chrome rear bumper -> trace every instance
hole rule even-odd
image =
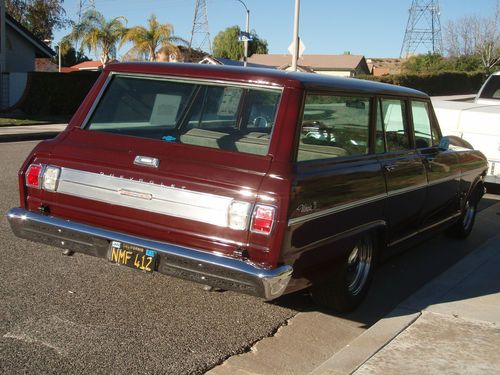
[[[249,262],[167,243],[155,241],[57,218],[34,213],[21,208],[12,208],[7,212],[7,217],[14,234],[18,237],[102,258],[107,258],[110,246],[110,241],[118,241],[154,250],[158,253],[158,272],[172,276],[224,289],[231,290],[268,299],[274,299],[282,295],[290,280],[293,269],[289,266],[282,266],[271,270],[260,268]]]

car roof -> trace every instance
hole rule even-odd
[[[105,69],[106,71],[128,73],[178,76],[194,78],[238,81],[247,83],[274,86],[301,87],[310,90],[331,90],[349,93],[390,95],[391,96],[406,96],[424,98],[428,98],[428,95],[420,91],[400,86],[353,78],[335,77],[311,73],[293,72],[274,69],[212,65],[208,64],[176,63],[141,62],[137,63],[123,63],[109,64]]]

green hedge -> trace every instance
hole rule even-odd
[[[31,72],[28,77],[28,85],[27,90],[19,106],[22,111],[31,115],[53,116],[66,115],[71,115],[76,111],[88,92],[99,76],[100,72],[74,72],[70,73],[38,72]]]
[[[365,79],[414,88],[433,96],[438,95],[448,95],[471,94],[477,93],[485,79],[484,73],[479,72],[475,73],[455,72],[442,72],[444,73],[426,74],[404,74],[381,76],[380,77],[365,75],[367,76],[358,76],[357,78]]]

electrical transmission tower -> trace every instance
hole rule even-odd
[[[426,48],[425,52],[442,53],[442,40],[440,18],[439,4],[438,0],[413,0],[409,11],[409,15],[402,47],[400,53],[400,57],[405,58],[415,54],[420,47]]]
[[[189,47],[197,49],[202,50],[208,46],[209,53],[212,54],[211,42],[208,23],[207,8],[206,0],[195,0],[195,8],[192,31],[190,41]]]
[[[82,16],[86,11],[91,10],[95,10],[95,1],[93,0],[79,0],[78,13],[77,11],[78,19],[78,25],[81,21]]]

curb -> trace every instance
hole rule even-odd
[[[340,375],[351,374],[355,371],[374,355],[417,320],[423,314],[419,311],[417,312],[397,307],[387,317],[382,319],[375,324],[349,344],[311,372],[310,375]]]
[[[364,365],[367,361],[415,322],[428,307],[441,303],[441,298],[470,275],[476,271],[479,267],[490,259],[491,255],[492,244],[498,244],[500,240],[500,234],[497,234],[478,246],[475,250],[404,300],[384,318],[379,321],[345,347],[310,372],[311,375],[340,375],[351,374]],[[492,218],[500,207],[499,202],[483,210],[487,212],[482,219],[486,222],[498,226],[498,221],[492,222]],[[480,224],[476,220],[476,225]]]

